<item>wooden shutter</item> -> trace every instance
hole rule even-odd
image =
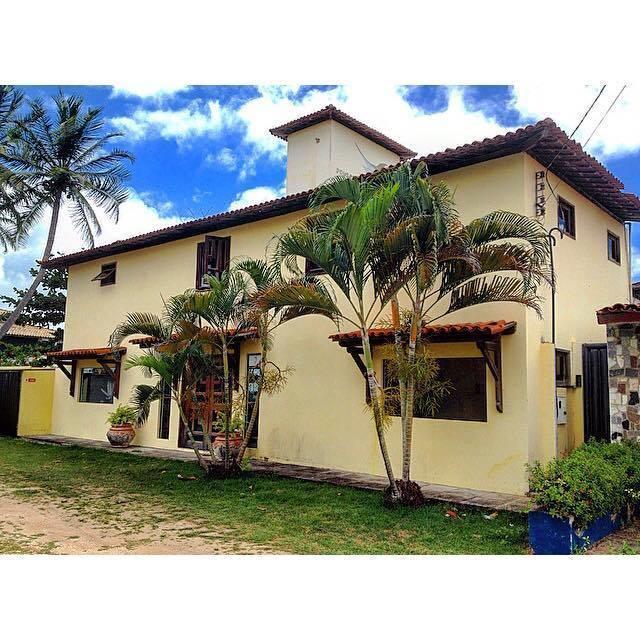
[[[200,242],[197,246],[197,254],[196,271],[195,286],[197,290],[203,288],[203,282],[202,284],[203,275],[207,273],[207,265],[205,249],[205,242]]]
[[[206,236],[204,242],[198,243],[197,248],[196,288],[201,289],[208,287],[203,281],[203,276],[207,274],[213,275],[219,278],[223,271],[228,270],[230,259],[230,237]]]
[[[209,273],[219,278],[223,271],[228,270],[230,259],[230,237],[221,237],[209,236],[206,238],[207,248],[207,255],[209,262]]]

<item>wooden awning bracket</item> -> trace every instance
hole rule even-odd
[[[500,336],[491,340],[481,341],[475,343],[482,354],[488,368],[494,379],[495,385],[495,392],[496,408],[498,412],[503,413],[503,391],[502,376],[501,353],[501,343]]]
[[[71,380],[72,376],[71,372],[66,368],[69,365],[73,366],[73,362],[71,361],[56,361],[55,364],[57,368],[61,370],[68,379]]]
[[[371,397],[366,367],[362,359],[362,347],[358,346],[347,346],[347,351],[351,356],[362,375],[365,381],[365,398],[368,405],[371,401]]]

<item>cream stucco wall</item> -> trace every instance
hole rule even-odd
[[[555,454],[553,347],[548,342],[548,311],[542,321],[516,304],[486,304],[451,314],[440,322],[510,320],[518,322],[516,334],[503,337],[504,413],[496,412],[493,379],[487,372],[487,422],[416,419],[413,465],[415,479],[457,486],[516,493],[526,492],[525,464],[539,458],[546,459]],[[260,412],[259,445],[254,455],[284,461],[380,474],[384,473],[375,436],[365,404],[363,379],[348,353],[326,338],[336,329],[328,319],[307,316],[278,329],[272,359],[294,371],[284,392],[263,399]],[[112,330],[128,311],[160,311],[162,299],[194,285],[196,245],[201,236],[113,256],[117,263],[117,284],[106,288],[92,281],[104,259],[70,267],[65,348],[105,346]],[[606,228],[617,230],[616,222],[576,194],[565,184],[558,188],[576,207],[577,241],[563,240],[557,250],[559,281],[559,339],[564,344],[601,340],[594,313],[596,306],[619,300],[626,283],[623,267],[613,269],[594,257],[598,251],[606,253]],[[532,215],[534,162],[521,153],[439,175],[433,179],[446,181],[454,191],[458,209],[464,222],[499,208]],[[56,376],[53,418],[53,433],[104,439],[106,415],[114,406],[81,404],[68,395],[69,382],[60,371]],[[266,247],[305,212],[300,212],[225,230],[217,235],[231,236],[231,256],[264,256]],[[176,448],[178,431],[177,411],[173,411],[169,440],[157,439],[157,406],[137,438],[137,444]],[[437,357],[480,355],[473,343],[433,345]],[[122,371],[120,402],[126,402],[134,385],[144,380],[139,371]],[[400,468],[399,419],[395,420],[387,436],[396,471]],[[247,354],[258,350],[251,342],[242,344],[241,372],[244,376]],[[590,285],[594,265],[603,270],[594,286]],[[554,227],[557,221],[548,212],[547,223]],[[380,353],[373,354],[380,371]],[[130,346],[127,356],[137,352],[137,347]]]
[[[291,194],[307,190],[342,172],[358,175],[368,170],[362,155],[372,164],[395,164],[400,160],[399,156],[333,120],[327,120],[289,135],[287,142],[287,160],[286,193]]]
[[[583,387],[575,387],[576,375],[582,375],[582,345],[606,342],[606,328],[596,322],[596,310],[608,305],[629,301],[629,278],[628,255],[624,225],[550,172],[549,181],[556,194],[575,206],[576,239],[566,235],[560,240],[558,233],[554,253],[556,280],[556,348],[570,351],[572,386],[566,389],[568,417],[566,426],[559,426],[558,438],[560,445],[571,451],[584,440],[583,407]],[[551,341],[551,295],[549,291],[543,304],[544,318],[539,320],[532,312],[528,325],[529,337],[532,344]],[[526,213],[532,216],[535,212],[535,173],[545,168],[528,155],[524,155]],[[547,207],[542,221],[548,230],[558,226],[557,201],[546,184]],[[607,231],[614,233],[621,240],[621,265],[608,260]]]

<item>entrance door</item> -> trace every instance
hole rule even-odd
[[[193,435],[193,440],[197,448],[203,449],[203,433],[205,429],[215,434],[216,430],[215,424],[218,417],[215,406],[222,404],[224,395],[223,382],[223,376],[214,374],[200,381],[196,388],[196,400],[199,405],[189,425]],[[232,390],[237,388],[239,360],[233,351],[229,355],[230,377],[230,385]],[[181,419],[180,424],[178,443],[178,447],[192,448],[193,444],[187,432],[184,422]],[[215,356],[215,368],[222,373],[222,360],[220,356]]]
[[[20,394],[21,371],[0,371],[0,435],[5,436],[16,436],[17,432]]]
[[[609,410],[608,365],[607,356],[607,344],[602,342],[597,344],[583,344],[583,363],[584,385],[583,393],[584,401],[584,441],[594,438],[602,441],[610,441]]]

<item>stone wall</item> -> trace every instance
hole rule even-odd
[[[640,323],[630,323],[626,324],[607,324],[607,343],[609,378],[610,418],[610,434],[612,440],[625,439],[640,440],[640,401],[639,397],[640,375]]]

